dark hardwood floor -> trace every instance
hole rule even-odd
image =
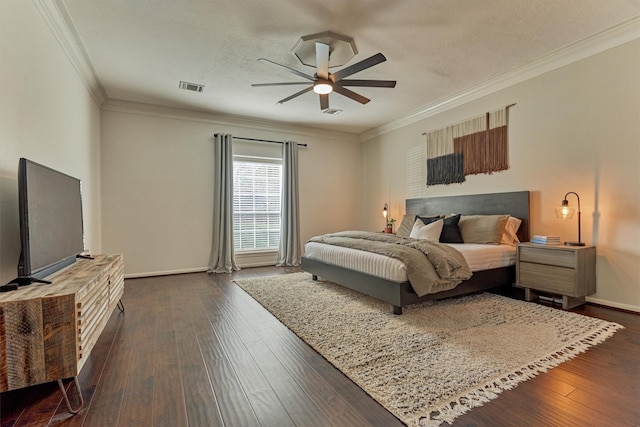
[[[46,384],[0,394],[1,426],[224,426],[403,426],[398,420],[299,339],[233,283],[232,279],[295,272],[299,269],[270,267],[245,269],[230,275],[208,275],[203,273],[125,280],[125,315],[115,310],[79,378],[85,401],[83,409],[75,416],[68,415],[56,383]],[[587,304],[573,311],[620,323],[626,327],[605,342],[554,369],[501,394],[498,398],[457,418],[455,426],[640,426],[640,315]]]

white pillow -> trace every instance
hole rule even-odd
[[[440,235],[442,231],[444,222],[443,219],[441,219],[426,225],[419,219],[416,219],[410,235],[411,238],[421,239],[430,241],[439,242]]]
[[[500,243],[513,246],[520,242],[517,236],[517,232],[522,222],[521,219],[509,216],[509,217],[505,226],[504,232]]]

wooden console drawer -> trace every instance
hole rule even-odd
[[[124,267],[122,254],[110,255],[97,255],[92,260],[80,260],[46,278],[53,283],[44,285],[34,284],[0,294],[0,392],[77,376],[84,365],[90,352],[122,295],[124,287]]]

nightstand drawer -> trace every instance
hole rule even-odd
[[[519,247],[519,260],[522,262],[527,262],[557,266],[572,268],[576,267],[576,253],[572,250],[550,250],[545,247],[535,248],[537,247]]]
[[[519,285],[525,287],[530,287],[542,291],[573,296],[577,294],[576,273],[575,269],[549,265],[538,264],[534,263],[520,262],[519,267]]]

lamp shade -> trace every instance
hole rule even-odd
[[[576,209],[571,207],[569,207],[568,202],[566,199],[562,201],[562,206],[558,207],[555,208],[555,214],[556,218],[561,219],[572,219],[576,211]]]

